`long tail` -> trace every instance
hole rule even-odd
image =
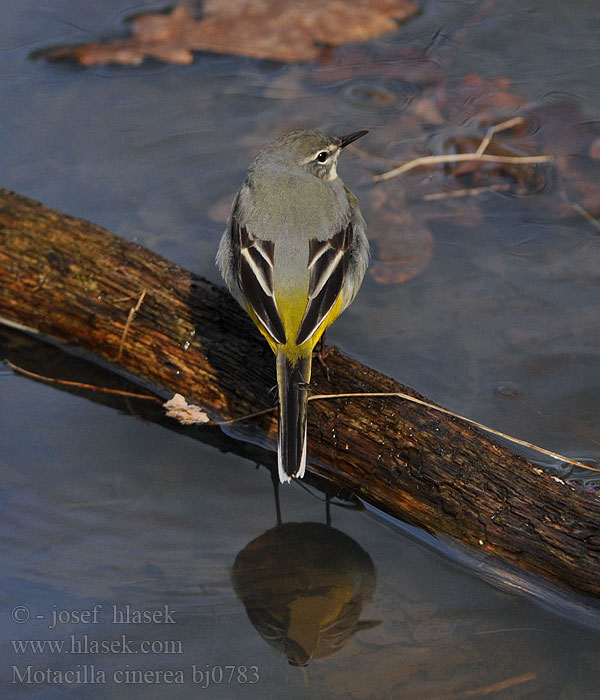
[[[302,478],[305,472],[307,453],[307,407],[308,385],[310,380],[312,356],[300,358],[295,364],[291,364],[287,357],[283,353],[279,352],[276,357],[277,375],[280,411],[279,422],[278,449],[278,463],[280,482],[288,482],[293,478]]]

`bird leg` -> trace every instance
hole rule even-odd
[[[326,360],[332,349],[326,347],[325,342],[325,331],[324,331],[319,341],[319,349],[313,351],[313,358],[317,359],[324,370],[328,381],[330,380],[329,372],[329,368],[327,367]]]

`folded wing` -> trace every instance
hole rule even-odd
[[[237,268],[239,285],[247,301],[266,330],[276,343],[286,344],[286,334],[277,308],[273,286],[274,243],[256,238],[233,217],[231,224],[231,231],[234,242],[233,248],[237,253]]]
[[[309,243],[309,260],[310,282],[308,303],[295,342],[300,345],[311,338],[334,305],[342,291],[348,267],[353,234],[352,224],[351,223],[327,240],[312,239]]]

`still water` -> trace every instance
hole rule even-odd
[[[532,115],[537,150],[560,150],[587,167],[600,119],[599,3],[431,2],[400,33],[372,41],[367,52],[339,48],[318,65],[293,65],[202,53],[186,68],[147,62],[138,68],[88,68],[30,59],[31,52],[57,45],[81,43],[121,33],[126,16],[162,6],[149,2],[7,0],[0,5],[0,185],[104,226],[216,281],[214,255],[228,206],[255,152],[276,134],[307,125],[341,132],[370,129],[359,152],[344,154],[339,171],[361,200],[374,245],[374,270],[407,256],[405,230],[417,231],[415,265],[405,281],[381,273],[368,276],[358,298],[331,330],[329,341],[455,411],[575,458],[600,461],[598,319],[600,251],[599,229],[574,209],[558,205],[569,172],[569,200],[590,207],[599,184],[573,186],[578,170],[547,171],[536,192],[513,188],[464,197],[423,199],[424,194],[449,192],[448,177],[425,170],[389,183],[383,195],[396,206],[397,232],[377,205],[370,177],[385,166],[372,156],[406,158],[469,125],[485,109],[498,119],[511,98]],[[580,617],[492,584],[417,532],[335,501],[328,512],[320,492],[295,484],[280,490],[283,526],[279,529],[270,474],[242,457],[145,421],[125,402],[118,410],[24,379],[2,366],[1,440],[3,698],[417,698],[595,698],[600,684],[598,617]],[[464,87],[468,74],[477,74],[489,94],[508,93],[502,107]],[[443,121],[425,134],[420,115],[432,115],[444,103]],[[70,361],[48,349],[45,372]],[[14,336],[1,336],[14,349]]]

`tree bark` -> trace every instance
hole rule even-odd
[[[109,364],[114,371],[131,376],[166,398],[177,392],[205,408],[212,417],[223,421],[273,406],[269,390],[275,383],[273,354],[254,326],[225,289],[204,280],[136,244],[129,243],[88,222],[61,214],[19,195],[0,189],[0,319]],[[465,422],[395,398],[348,398],[309,403],[309,468],[385,512],[437,533],[442,533],[492,556],[585,594],[600,595],[600,497],[596,489],[558,479],[500,445]],[[318,393],[399,392],[424,397],[335,350],[328,357],[329,379],[316,363],[312,385]],[[276,437],[276,411],[225,428],[230,435],[274,449]],[[144,291],[144,297],[119,352],[129,313]]]

